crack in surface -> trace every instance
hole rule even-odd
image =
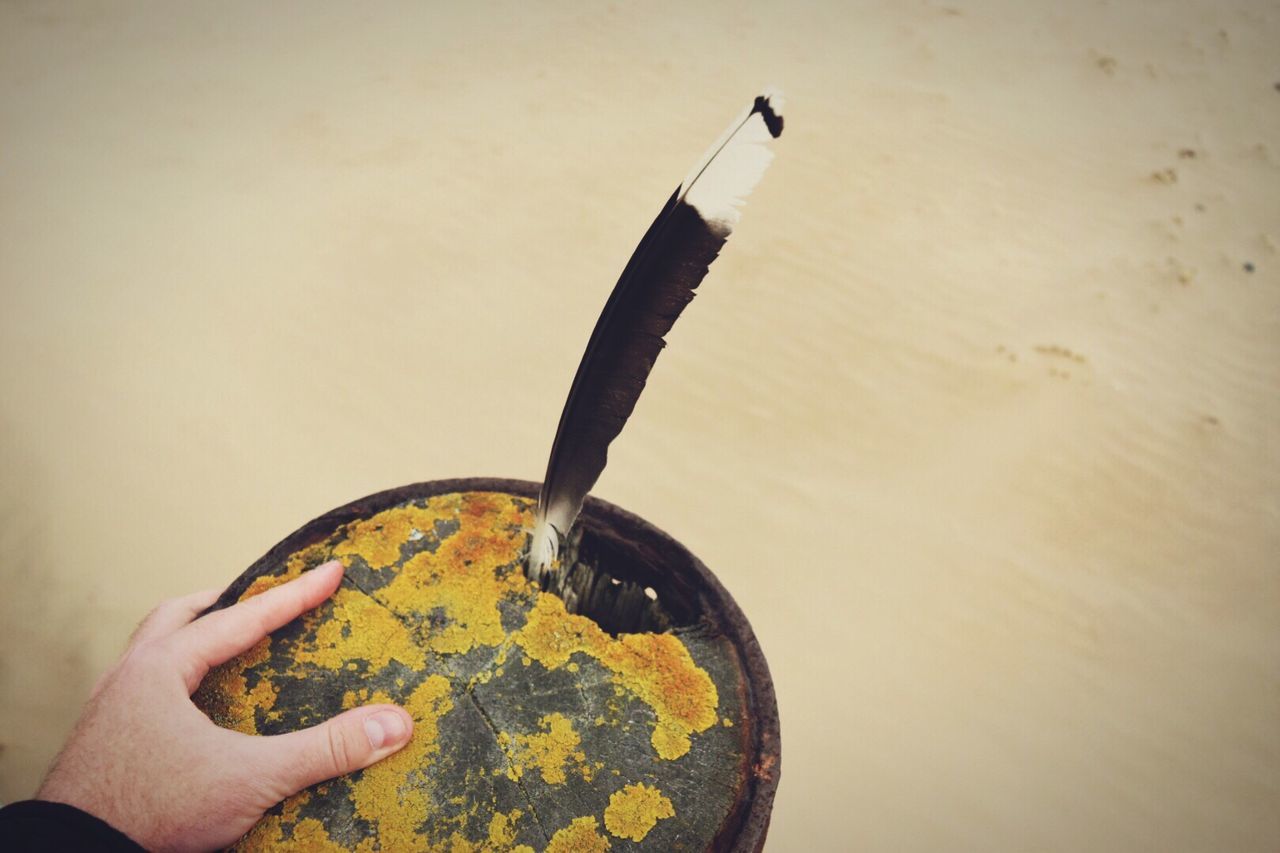
[[[465,693],[484,720],[494,737],[497,745],[507,763],[516,784],[525,800],[545,842],[550,843],[550,838],[538,814],[533,801],[524,785],[522,778],[514,772],[514,761],[501,741],[498,730],[487,711],[475,696],[472,690],[468,688]]]
[[[366,589],[352,576],[345,574],[345,569],[342,581],[344,583],[348,583],[357,590],[363,593],[370,598],[376,600],[376,599],[372,591]]]
[[[428,643],[430,635],[429,629],[421,623],[415,623],[408,617],[377,597],[374,593],[384,587],[379,587],[373,591],[367,590],[352,578],[344,576],[343,583],[350,582],[351,586],[366,596],[370,600],[386,611],[410,633],[419,647],[436,661],[445,674],[454,679],[462,678],[463,673],[451,664],[451,659],[464,657],[465,653],[461,655],[438,653],[430,650]],[[494,668],[492,659],[478,673]],[[425,670],[430,671],[430,663]],[[398,572],[402,566],[396,566]]]

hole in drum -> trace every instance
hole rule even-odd
[[[568,612],[588,617],[613,636],[626,633],[663,632],[689,627],[697,623],[701,617],[696,596],[683,594],[663,566],[654,564],[624,542],[577,528],[561,550],[559,565],[553,565],[532,578],[543,590],[563,598]]]

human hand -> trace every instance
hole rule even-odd
[[[199,593],[161,603],[139,626],[120,661],[99,680],[80,719],[36,796],[40,799],[66,803],[101,818],[150,850],[203,850],[235,843],[272,805],[310,785],[369,766],[407,744],[414,726],[408,713],[395,705],[371,705],[349,710],[316,727],[273,737],[250,736],[218,727],[189,700],[209,669],[251,648],[267,634],[330,597],[342,579],[342,565],[335,560],[232,607],[194,618],[217,598],[217,590]]]

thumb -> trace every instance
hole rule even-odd
[[[268,759],[274,769],[281,800],[308,786],[367,767],[399,750],[410,741],[413,728],[412,718],[405,710],[393,705],[371,705],[350,710],[314,727],[291,733],[264,738],[269,753]]]

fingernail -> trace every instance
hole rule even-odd
[[[398,744],[403,740],[407,730],[403,719],[398,713],[391,711],[381,711],[368,717],[364,722],[364,727],[372,748],[376,751],[387,745]]]
[[[341,560],[334,559],[326,562],[316,567],[316,570],[326,570],[331,569],[336,566],[342,566]]]

